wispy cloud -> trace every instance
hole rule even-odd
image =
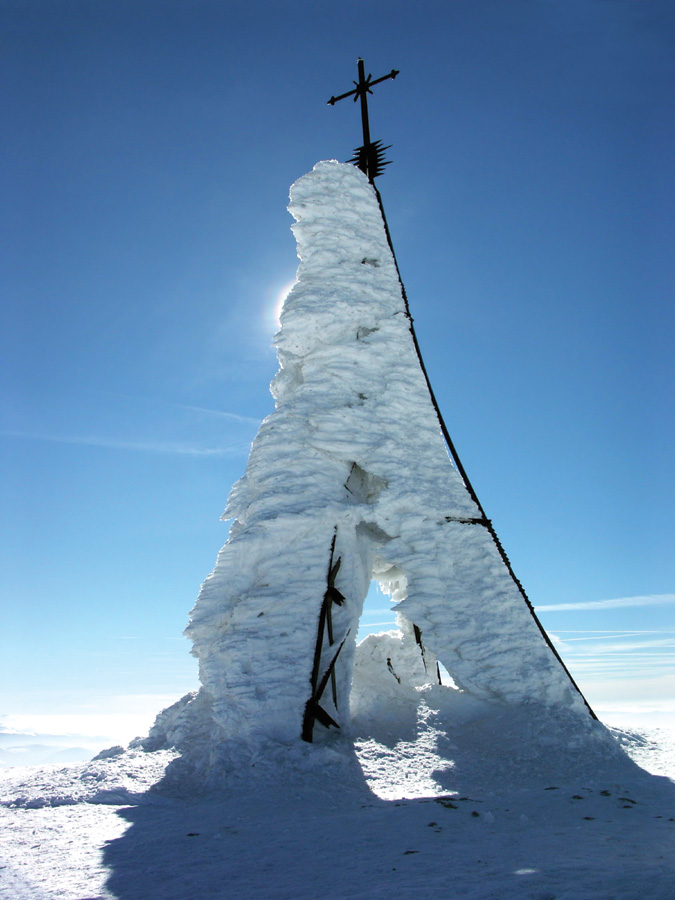
[[[0,436],[18,439],[44,441],[104,448],[166,454],[197,456],[232,455],[239,455],[248,451],[249,443],[239,442],[221,447],[202,447],[174,442],[162,442],[123,440],[91,435],[61,435],[37,432],[2,430]]]
[[[653,630],[643,631],[616,631],[603,633],[595,632],[588,632],[586,637],[564,638],[564,643],[568,643],[582,641],[615,640],[618,638],[624,639],[628,637],[632,637],[642,635],[667,634],[675,634],[674,631]],[[550,635],[554,641],[563,642],[563,639],[557,635]],[[573,632],[564,632],[567,633],[575,633]]]
[[[249,424],[260,425],[261,419],[219,410],[190,405],[174,403],[173,406],[190,411],[206,414],[218,418],[222,418],[233,421]]]
[[[630,652],[632,654],[636,652],[651,654],[656,648],[659,652],[664,649],[675,649],[675,639],[671,637],[662,639],[637,641],[618,641],[614,643],[601,644],[595,645],[590,648],[575,648],[575,652],[591,653],[595,655],[613,654]]]
[[[598,611],[609,609],[665,605],[675,603],[675,594],[655,594],[618,598],[596,601],[577,602],[546,605],[537,605],[536,612],[573,611],[579,610]]]
[[[575,676],[581,679],[582,683],[595,684],[598,680],[610,682],[643,680],[647,678],[673,678],[675,665],[675,632],[668,630],[617,630],[610,632],[597,632],[562,631],[550,635],[561,655]]]
[[[252,417],[219,409],[191,404],[182,403],[177,401],[143,394],[131,394],[120,391],[104,390],[93,388],[89,392],[94,395],[110,398],[118,405],[122,400],[122,405],[127,408],[140,407],[144,409],[174,409],[194,412],[241,423],[259,425],[261,417]]]

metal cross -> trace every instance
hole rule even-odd
[[[371,181],[381,173],[384,165],[389,164],[383,161],[384,150],[389,148],[382,147],[381,141],[371,142],[370,135],[367,100],[367,94],[372,93],[371,87],[391,78],[395,79],[400,71],[394,69],[388,74],[372,81],[372,75],[365,76],[364,60],[358,58],[358,68],[359,82],[354,81],[355,89],[337,96],[332,96],[327,102],[330,106],[339,101],[353,95],[355,103],[360,98],[363,135],[363,146],[355,150],[355,157],[349,162],[353,162],[366,173]]]

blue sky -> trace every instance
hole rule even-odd
[[[377,87],[371,102],[371,133],[389,145],[392,164],[378,181],[431,382],[462,460],[525,588],[590,700],[604,708],[674,709],[675,565],[673,550],[673,105],[675,12],[669,0],[508,0],[229,2],[2,0],[3,153],[2,390],[0,445],[3,499],[1,681],[0,711],[23,728],[30,717],[107,715],[143,717],[196,685],[195,664],[181,635],[187,613],[228,532],[218,520],[231,485],[242,473],[258,423],[272,408],[274,309],[297,268],[287,204],[288,186],[322,158],[347,159],[360,141],[359,109],[348,100],[330,108],[327,97],[350,89],[360,54],[375,78],[397,67],[401,76]],[[383,621],[377,600],[366,622]]]

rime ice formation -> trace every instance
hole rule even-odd
[[[583,700],[546,642],[485,527],[465,521],[481,515],[448,455],[413,342],[401,286],[375,192],[363,174],[351,165],[323,161],[292,186],[290,206],[300,261],[296,283],[284,305],[276,341],[280,368],[271,386],[277,408],[260,426],[244,476],[233,487],[224,517],[235,520],[212,574],[205,581],[186,630],[199,661],[202,690],[196,699],[185,698],[171,715],[180,719],[193,704],[210,713],[213,739],[299,739],[310,699],[325,683],[318,703],[333,721],[347,727],[357,625],[371,579],[376,579],[394,600],[402,635],[403,658],[418,658],[417,684],[425,670],[434,681],[438,658],[461,689],[482,700],[561,707],[589,718]],[[331,566],[336,602],[329,602],[331,623],[321,614]],[[392,683],[399,677],[385,649],[378,653]],[[372,660],[379,657],[370,638],[364,650]]]

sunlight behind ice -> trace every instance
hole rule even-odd
[[[274,291],[273,296],[274,296],[273,305],[271,309],[270,321],[275,330],[281,327],[280,316],[286,299],[289,294],[296,283],[296,279],[294,278],[278,289]]]

